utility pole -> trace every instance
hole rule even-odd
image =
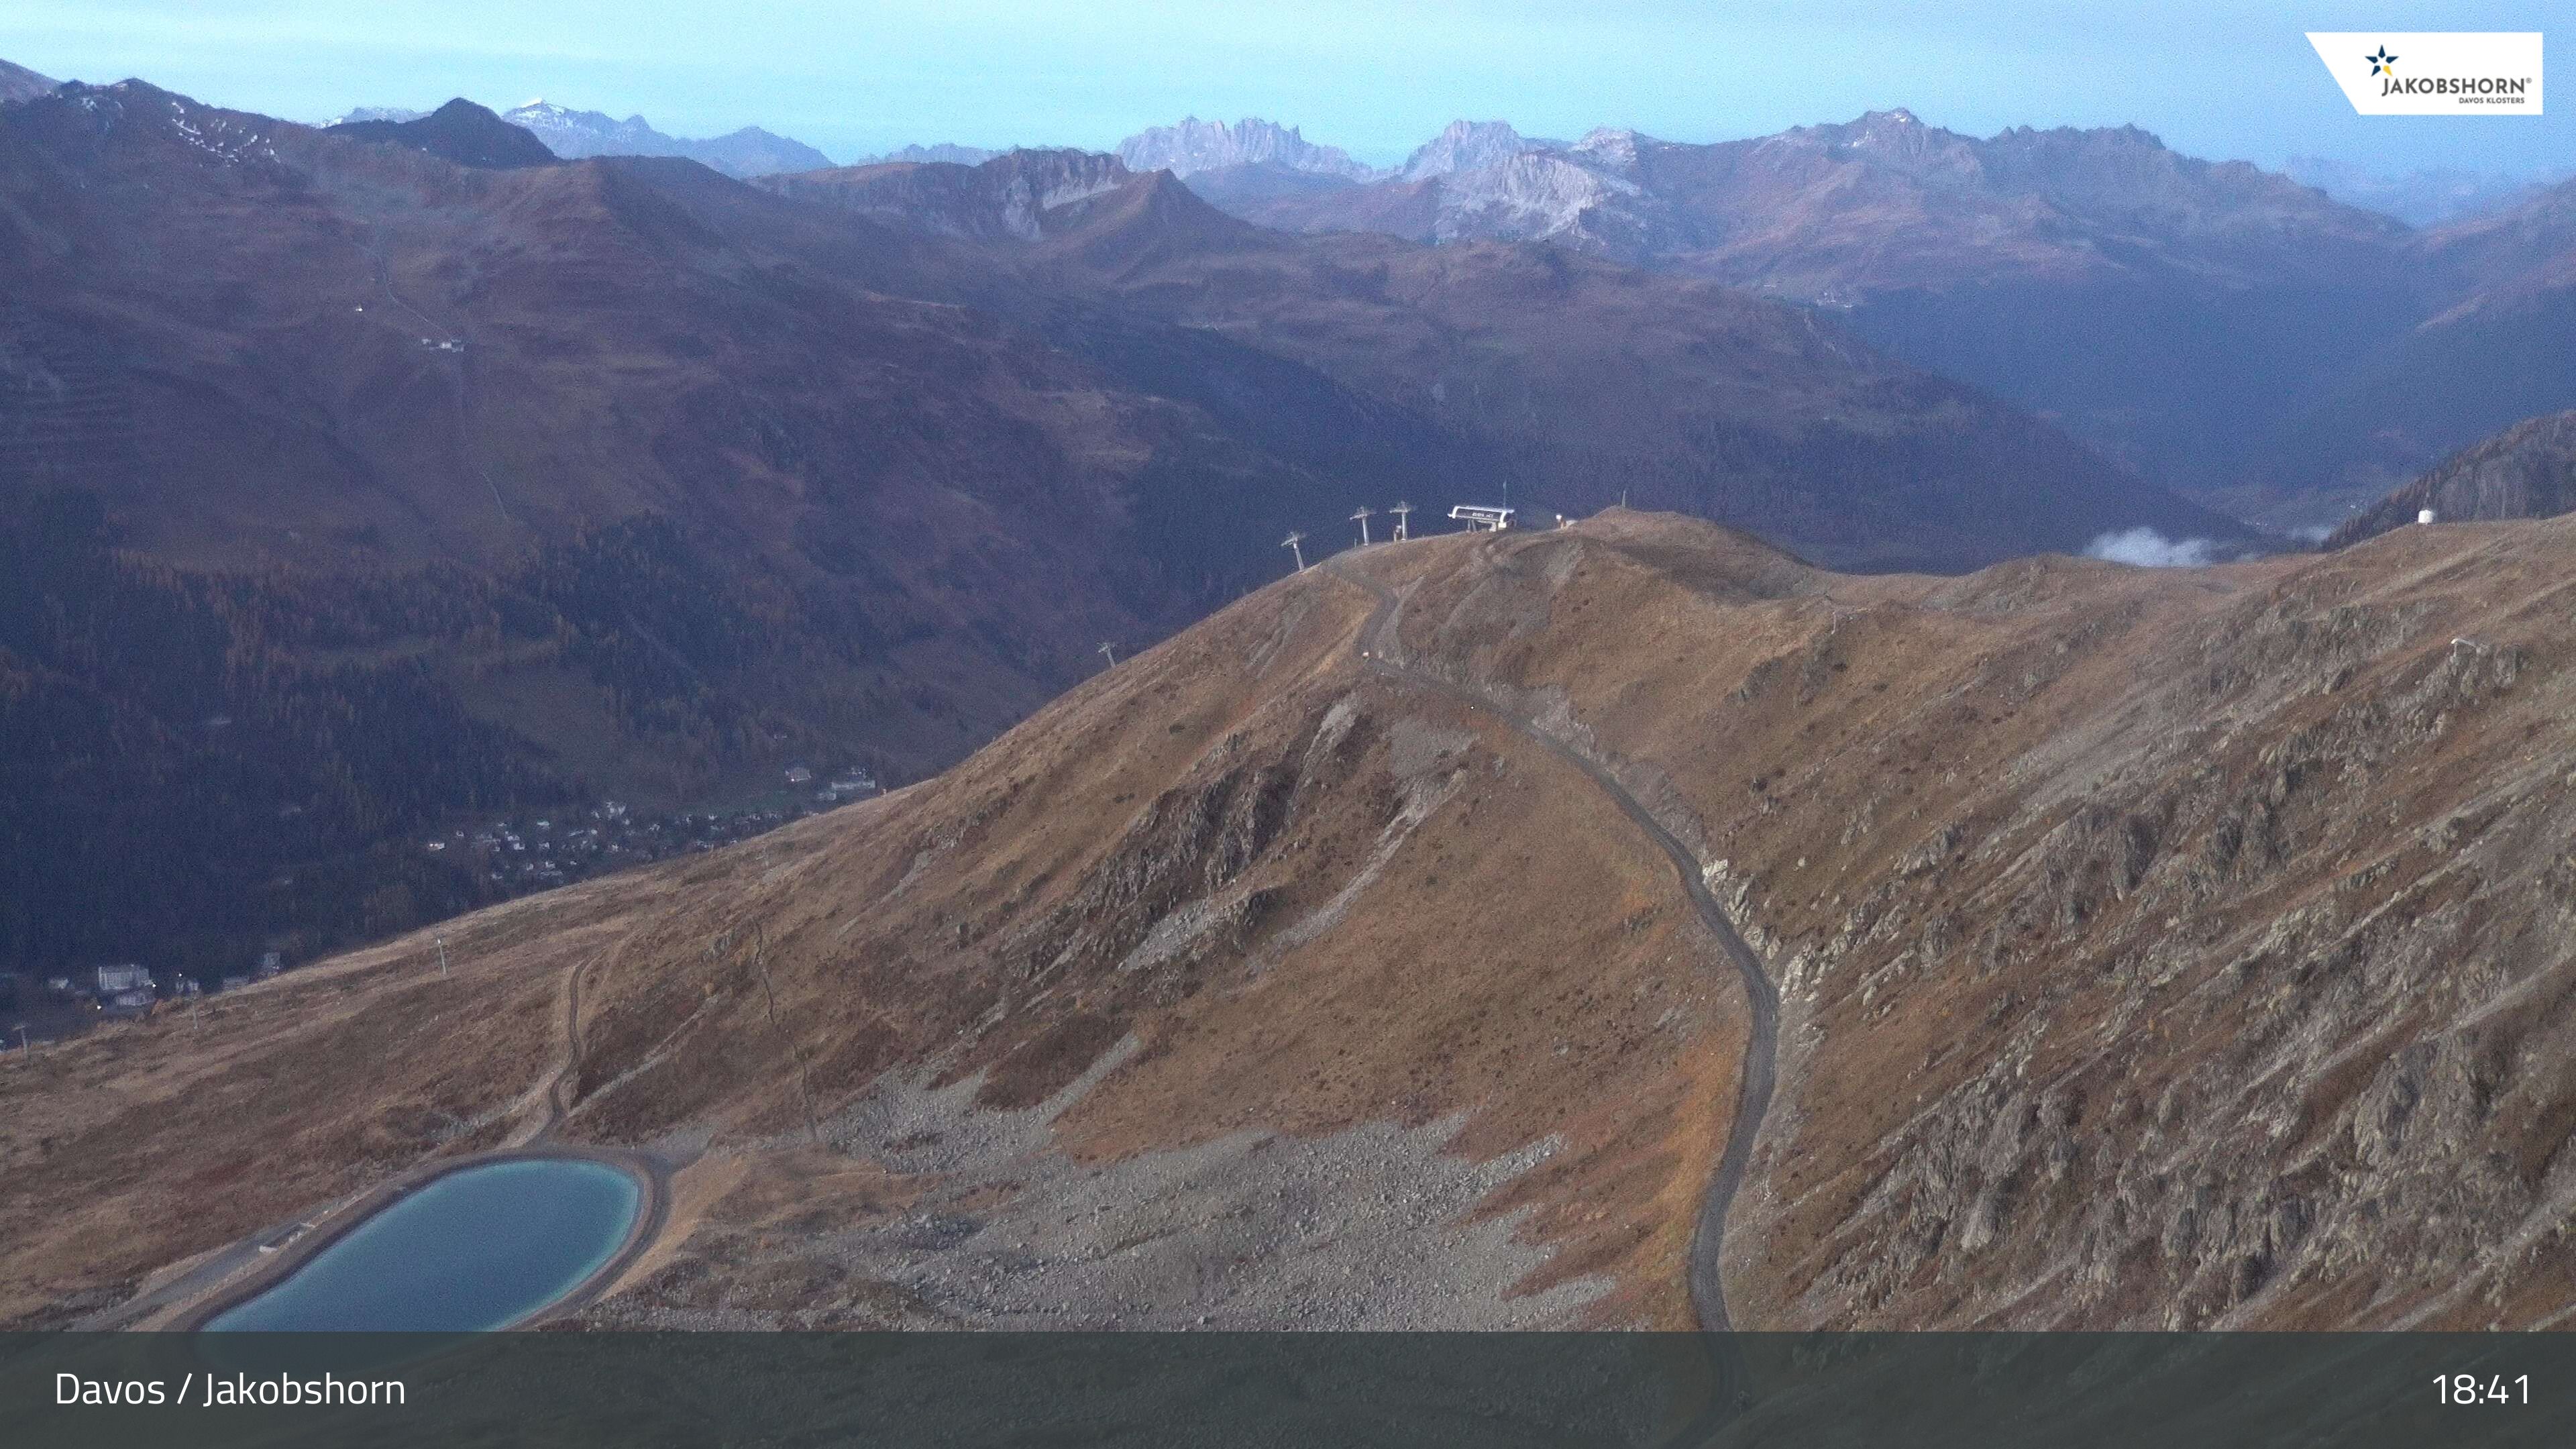
[[[1098,646],[1098,652],[1102,652],[1107,658],[1109,667],[1114,668],[1116,662],[1112,643],[1105,641]]]
[[[1368,520],[1377,511],[1367,506],[1363,505],[1350,517],[1360,525],[1360,545],[1363,549],[1369,545]]]
[[[1401,501],[1389,511],[1396,517],[1392,541],[1406,541],[1409,537],[1409,515],[1413,508],[1409,501]]]
[[[1305,535],[1297,531],[1292,531],[1283,542],[1283,546],[1291,549],[1295,557],[1297,570],[1302,573],[1306,567],[1302,558],[1302,542]]]

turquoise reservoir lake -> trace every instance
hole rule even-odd
[[[577,1157],[504,1161],[450,1172],[393,1202],[326,1246],[279,1283],[204,1324],[211,1331],[465,1332],[506,1327],[566,1296],[609,1262],[626,1241],[644,1201],[640,1186],[626,1171]]]

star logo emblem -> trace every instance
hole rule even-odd
[[[2387,53],[2383,44],[2376,53],[2365,57],[2372,65],[2371,75],[2393,74],[2393,63],[2399,57]]]

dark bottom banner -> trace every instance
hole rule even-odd
[[[15,1449],[103,1446],[404,1446],[1244,1445],[2182,1446],[2496,1446],[2576,1444],[2576,1336],[2375,1334],[694,1334],[534,1333],[458,1336],[239,1334],[0,1335],[0,1443]]]

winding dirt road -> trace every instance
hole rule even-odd
[[[1690,1298],[1703,1330],[1722,1333],[1732,1328],[1725,1305],[1723,1259],[1726,1221],[1745,1174],[1753,1146],[1774,1095],[1779,996],[1763,964],[1709,890],[1697,856],[1659,821],[1601,764],[1539,728],[1535,722],[1454,681],[1408,664],[1396,625],[1402,601],[1389,587],[1336,559],[1325,565],[1334,575],[1371,593],[1377,604],[1354,640],[1362,666],[1372,672],[1447,696],[1493,718],[1581,772],[1657,845],[1673,866],[1687,898],[1741,980],[1751,1014],[1737,1107],[1722,1159],[1711,1178],[1695,1226],[1688,1271]]]

